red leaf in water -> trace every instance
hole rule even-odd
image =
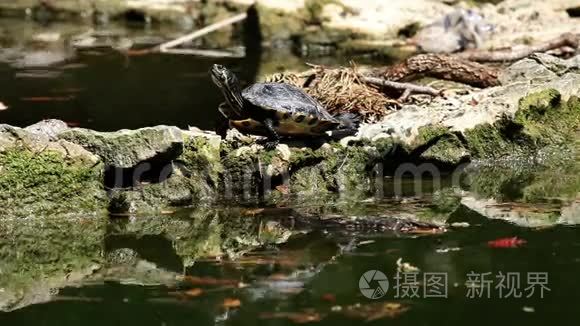
[[[210,277],[185,276],[184,281],[189,283],[193,285],[218,286],[222,285],[225,286],[235,286],[237,287],[240,283],[240,281],[231,279],[218,279]]]
[[[67,121],[64,123],[66,123],[68,127],[78,127],[82,124],[80,122],[72,121]]]
[[[325,293],[327,294],[323,294],[321,298],[322,298],[323,301],[329,302],[333,303],[336,302],[336,296],[330,293]]]
[[[223,300],[222,306],[225,308],[237,308],[241,306],[241,302],[239,299],[233,298],[227,298]]]
[[[34,102],[55,102],[69,101],[75,98],[72,94],[68,96],[47,96],[27,97],[23,97],[20,99],[21,101]]]
[[[526,243],[527,241],[523,239],[521,239],[517,237],[512,237],[508,238],[502,238],[490,241],[488,241],[488,246],[491,248],[516,248]]]
[[[281,312],[265,313],[261,313],[259,316],[260,319],[287,319],[295,323],[301,324],[305,323],[318,322],[322,320],[325,316],[310,309],[300,312]]]
[[[196,297],[202,294],[203,292],[203,290],[199,288],[192,288],[192,289],[185,291],[184,294],[189,297]]]

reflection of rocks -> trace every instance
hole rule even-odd
[[[275,226],[271,224],[261,224],[261,220],[250,216],[244,215],[242,210],[233,208],[229,209],[202,208],[193,210],[187,210],[174,217],[160,216],[142,217],[123,222],[115,223],[112,233],[116,235],[131,234],[139,237],[147,235],[162,235],[172,242],[177,255],[181,257],[185,266],[192,265],[198,258],[228,256],[235,257],[249,250],[263,245],[283,242],[294,233],[290,230],[282,226]]]
[[[531,227],[552,226],[558,222],[561,213],[557,207],[543,207],[537,204],[533,205],[529,204],[513,203],[500,203],[492,199],[477,199],[473,197],[465,197],[461,199],[461,204],[485,217],[492,219],[501,219],[520,226]]]
[[[176,216],[163,216],[111,221],[105,216],[85,218],[53,217],[22,219],[0,218],[0,311],[11,311],[28,305],[58,299],[59,289],[108,282],[139,285],[160,285],[175,287],[182,281],[182,266],[189,266],[199,259],[225,256],[234,257],[261,246],[284,242],[294,233],[288,229],[271,223],[261,224],[261,220],[243,215],[241,209],[200,209],[184,212]],[[171,254],[179,258],[178,266],[165,266]],[[160,246],[158,241],[152,248],[152,235],[167,242],[167,247]],[[137,242],[141,245],[131,246]]]
[[[24,220],[0,217],[0,290],[0,310],[7,311],[17,309],[31,304],[48,301],[60,288],[83,279],[101,266],[105,228],[107,221],[106,217],[78,218],[32,218]]]
[[[153,263],[140,258],[137,252],[128,248],[122,248],[107,253],[105,259],[101,268],[85,278],[78,285],[85,283],[90,283],[111,281],[123,284],[141,285],[146,286],[158,285],[175,286],[181,279],[181,274],[174,271],[169,271]]]

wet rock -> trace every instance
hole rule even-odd
[[[492,199],[478,199],[468,196],[461,199],[461,204],[477,213],[490,219],[497,219],[506,221],[524,227],[541,227],[552,226],[556,224],[560,215],[559,209],[555,208],[545,207],[543,208],[538,205],[527,205],[519,203],[499,203]]]
[[[224,139],[214,134],[193,128],[185,131],[175,127],[161,126],[113,132],[100,132],[83,129],[67,129],[62,122],[49,121],[24,129],[7,126],[1,126],[0,152],[21,147],[32,153],[41,153],[48,148],[67,161],[59,164],[69,167],[68,160],[77,162],[91,176],[82,181],[111,188],[109,207],[113,213],[130,214],[155,214],[170,207],[197,205],[202,202],[224,200],[236,202],[283,201],[292,196],[320,198],[336,192],[353,197],[364,197],[381,189],[382,175],[395,173],[403,163],[432,163],[437,167],[452,169],[462,163],[477,160],[496,160],[517,154],[536,153],[547,147],[559,148],[574,141],[575,130],[580,124],[580,101],[574,94],[580,93],[579,57],[563,60],[543,55],[534,55],[507,68],[502,78],[503,86],[440,97],[422,105],[405,105],[378,123],[363,125],[357,135],[334,142],[315,139],[306,141],[292,140],[274,150],[266,150],[251,137],[232,132]],[[527,188],[527,198],[541,197],[543,185]],[[541,160],[546,160],[553,155],[545,154]],[[101,179],[89,172],[102,174]],[[106,163],[94,168],[99,161]],[[50,179],[51,184],[58,181]]]
[[[107,217],[103,215],[99,217],[81,217],[77,218],[46,216],[42,218],[14,219],[7,215],[5,203],[2,203],[3,211],[0,217],[0,282],[0,311],[11,311],[31,305],[50,301],[59,292],[54,290],[73,285],[87,277],[100,268],[104,246],[104,239],[106,231]]]

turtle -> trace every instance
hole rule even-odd
[[[229,126],[245,133],[263,135],[267,136],[266,149],[272,149],[276,147],[282,136],[291,137],[318,137],[326,135],[326,131],[343,130],[347,134],[356,131],[358,121],[355,116],[349,113],[333,116],[317,101],[299,87],[285,83],[255,83],[242,90],[235,74],[222,65],[214,64],[210,71],[213,82],[219,87],[225,98],[225,102],[219,105],[219,110],[225,118],[229,119]]]

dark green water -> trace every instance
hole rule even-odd
[[[544,325],[549,322],[566,323],[575,318],[575,308],[580,297],[580,283],[576,280],[580,269],[580,228],[573,225],[555,225],[534,213],[555,210],[578,219],[577,206],[510,204],[512,211],[524,211],[520,226],[500,219],[491,220],[470,209],[468,204],[457,204],[445,211],[435,198],[439,192],[418,196],[406,185],[402,197],[355,201],[332,200],[322,207],[307,206],[261,213],[238,207],[217,207],[186,209],[160,216],[114,219],[104,218],[2,221],[0,246],[0,301],[10,312],[0,313],[1,325],[100,325],[104,323],[114,325],[233,325],[314,323],[324,325],[375,324],[418,325],[511,323],[517,325]],[[449,229],[443,234],[413,235],[390,232],[348,232],[331,229],[303,228],[283,221],[306,212],[312,217],[347,216],[422,216],[434,221],[445,220]],[[367,299],[359,289],[359,278],[369,270],[383,271],[390,282],[386,294],[378,299]],[[444,274],[448,281],[439,287],[445,297],[425,297],[424,291],[435,288],[423,281],[431,273]],[[503,298],[509,290],[497,288],[501,272],[520,276],[520,283],[505,286],[522,294],[521,298]],[[398,258],[420,269],[416,280],[396,280]],[[472,274],[488,273],[489,289],[477,294],[470,282]],[[522,246],[492,247],[488,241],[515,236],[526,241]],[[527,291],[529,278],[534,273],[548,277],[538,281],[547,288],[542,297],[538,286],[533,294]],[[370,281],[370,287],[376,288],[380,283]],[[417,297],[409,297],[415,287]]]

